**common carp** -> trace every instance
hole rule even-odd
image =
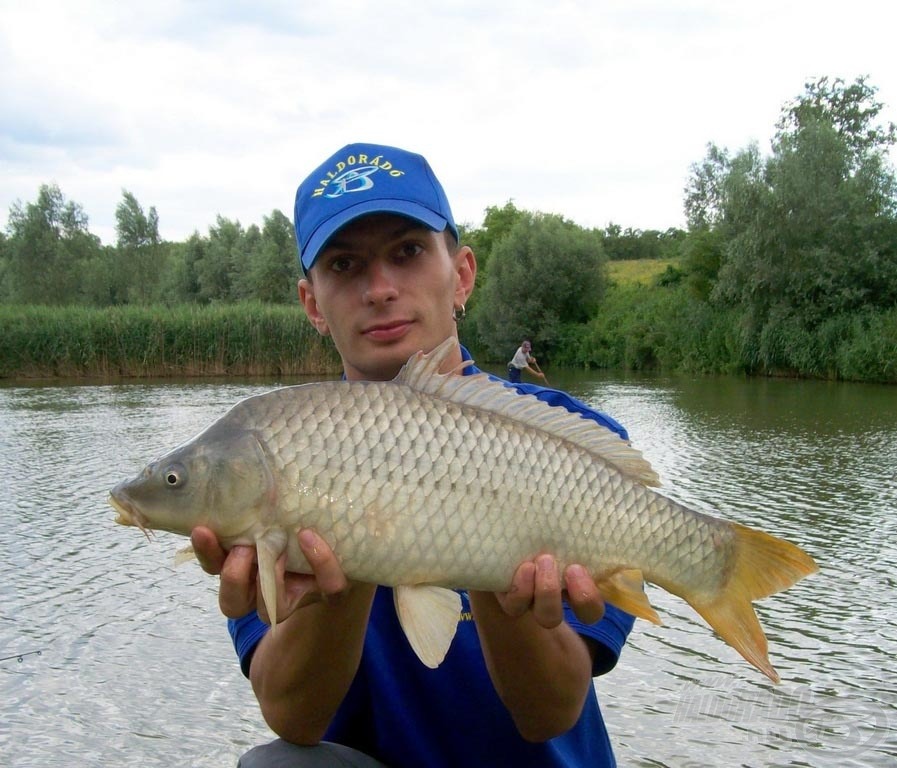
[[[795,545],[758,530],[689,509],[652,489],[659,479],[643,456],[615,433],[589,419],[516,392],[484,374],[458,375],[459,370],[440,372],[458,340],[451,337],[430,353],[413,355],[392,382],[331,381],[280,388],[242,400],[198,435],[150,463],[137,478],[118,484],[109,495],[119,523],[187,535],[200,524],[214,530],[225,550],[237,545],[255,545],[263,599],[276,629],[275,561],[286,551],[288,571],[311,572],[293,533],[311,527],[331,545],[349,579],[395,587],[396,609],[407,638],[425,665],[438,667],[452,641],[461,608],[457,589],[506,591],[517,566],[541,553],[554,554],[561,569],[576,562],[588,568],[607,601],[636,616],[660,623],[642,588],[643,579],[687,600],[721,637],[774,681],[778,681],[752,601],[785,589],[817,569],[812,558]]]

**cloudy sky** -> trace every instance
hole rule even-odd
[[[425,154],[444,183],[458,221],[479,226],[485,208],[512,200],[520,208],[561,214],[584,226],[659,229],[683,225],[682,192],[692,163],[703,159],[708,141],[735,151],[755,140],[766,153],[782,105],[802,93],[806,81],[824,75],[849,81],[866,74],[886,107],[885,118],[897,122],[897,59],[894,54],[895,6],[888,0],[752,0],[378,0],[156,0],[152,2],[125,0],[0,0],[0,227],[5,228],[11,204],[36,200],[40,185],[54,183],[88,214],[90,230],[108,244],[115,243],[115,210],[126,188],[146,210],[155,205],[163,238],[182,241],[194,231],[206,234],[218,215],[250,226],[278,209],[290,216],[296,184],[343,144],[361,140],[401,146]]]

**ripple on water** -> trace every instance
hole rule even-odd
[[[647,379],[604,382],[595,377],[575,392],[618,418],[662,475],[665,493],[687,504],[775,532],[807,548],[822,566],[819,574],[758,606],[782,684],[774,686],[718,638],[685,602],[653,587],[649,593],[665,624],[659,628],[638,621],[615,672],[595,681],[620,765],[679,768],[712,765],[781,766],[891,766],[897,747],[897,638],[893,564],[897,559],[897,389],[711,379]],[[239,669],[217,608],[216,584],[193,564],[172,568],[172,555],[183,541],[163,534],[149,543],[136,530],[115,526],[105,497],[112,485],[199,430],[239,399],[267,385],[172,385],[0,388],[0,471],[8,486],[0,504],[0,657],[40,649],[42,654],[0,663],[0,755],[13,754],[16,767],[120,764],[216,766],[234,764],[239,753],[271,736]]]

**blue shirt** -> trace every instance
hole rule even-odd
[[[461,592],[463,611],[457,632],[444,662],[435,670],[423,666],[410,647],[395,615],[391,589],[380,586],[375,594],[359,670],[323,739],[341,743],[368,754],[393,768],[509,765],[514,767],[587,766],[597,768],[616,765],[594,688],[590,688],[580,719],[568,732],[546,742],[534,744],[523,740],[489,679],[466,592]],[[565,603],[565,619],[580,635],[593,639],[599,645],[592,674],[601,675],[614,667],[635,619],[609,604],[601,621],[584,626]],[[513,385],[517,390],[592,419],[628,439],[625,429],[610,417],[592,409],[563,392],[523,383]],[[269,627],[254,613],[227,623],[244,673],[248,676],[252,652]],[[465,375],[480,372],[474,367],[467,368]],[[465,361],[471,358],[462,346]]]

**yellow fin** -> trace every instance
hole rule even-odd
[[[403,630],[412,648],[420,659],[427,667],[435,669],[443,660],[450,646],[455,634],[461,611],[461,598],[457,592],[445,588],[432,586],[396,586],[393,592],[396,611]]]
[[[730,578],[720,592],[712,599],[707,601],[683,596],[724,640],[774,682],[779,682],[779,677],[768,657],[768,643],[751,601],[768,596],[789,587],[802,578],[818,570],[818,566],[810,556],[794,544],[739,524],[734,524],[735,550]]]
[[[642,572],[636,569],[628,569],[616,572],[607,578],[601,580],[596,583],[605,601],[636,617],[644,619],[658,625],[662,623],[658,615],[645,594]]]

